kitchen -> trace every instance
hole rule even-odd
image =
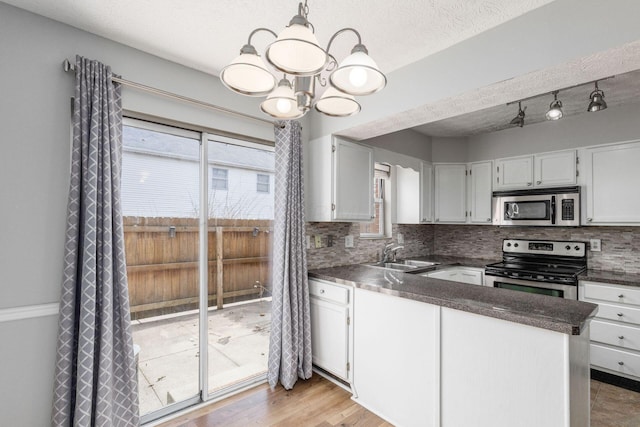
[[[389,85],[382,93],[364,101],[361,115],[332,121],[315,117],[305,118],[305,148],[314,141],[330,144],[334,135],[373,147],[372,160],[420,172],[423,165],[455,164],[459,167],[492,161],[491,178],[498,160],[572,150],[580,160],[576,185],[582,185],[588,172],[582,151],[639,139],[638,102],[617,105],[612,84],[618,77],[600,83],[610,107],[603,111],[566,117],[555,123],[543,122],[492,132],[447,136],[443,133],[407,129],[501,106],[501,121],[508,123],[519,109],[507,103],[593,79],[629,73],[640,68],[634,6],[619,2],[614,7],[592,3],[584,10],[575,2],[553,2],[516,20],[425,58],[415,65],[390,74]],[[9,87],[3,105],[9,116],[7,140],[21,143],[3,145],[2,182],[20,182],[16,188],[2,188],[12,210],[3,212],[10,227],[2,247],[3,309],[58,301],[68,163],[68,107],[72,82],[60,69],[61,60],[79,53],[103,59],[128,78],[198,98],[205,98],[251,114],[258,110],[255,101],[229,95],[218,81],[213,87],[206,74],[1,3],[2,29],[9,32],[2,42],[3,57],[14,58],[11,64],[37,64],[28,74],[18,66],[3,69],[4,82],[17,82],[16,87],[36,85],[26,96]],[[588,268],[634,275],[640,273],[638,217],[620,224],[586,225],[587,206],[581,210],[581,228],[511,228],[480,224],[462,219],[447,222],[421,221],[389,225],[388,237],[380,240],[362,239],[358,223],[307,218],[307,235],[321,237],[318,249],[313,243],[308,251],[309,269],[375,262],[386,243],[404,241],[397,258],[456,256],[501,260],[503,239],[578,241],[600,240],[601,251],[586,251]],[[49,413],[55,323],[44,317],[1,325],[2,340],[14,343],[4,349],[2,374],[15,388],[3,390],[3,408],[20,408],[31,417],[29,425],[40,425]],[[126,94],[126,108],[161,117],[172,116],[175,120],[207,124],[230,131],[240,128],[248,134],[272,140],[272,130],[238,120],[215,117],[191,107],[177,108],[138,93]],[[554,44],[550,29],[568,22],[577,27],[560,46]],[[545,108],[528,107],[527,117],[542,114],[553,98],[549,94],[536,100]],[[620,29],[596,35],[587,31],[598,20]],[[515,39],[526,45],[532,54],[523,55],[506,42]],[[584,85],[579,110],[585,110],[593,85]],[[25,130],[33,129],[49,138],[26,137]],[[634,182],[623,182],[621,188],[634,195]],[[41,204],[47,205],[51,216],[43,218]],[[27,236],[19,230],[35,226],[35,231]],[[541,79],[555,70],[558,74],[551,80]],[[354,237],[352,247],[344,247],[348,236]],[[32,396],[28,407],[20,396]],[[588,202],[588,189],[583,189],[583,202]],[[419,91],[408,82],[421,81]],[[549,47],[541,50],[532,40]],[[440,102],[437,108],[422,108]],[[33,117],[42,118],[34,126]],[[33,269],[34,260],[41,268]]]

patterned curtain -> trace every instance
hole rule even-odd
[[[306,256],[301,134],[301,124],[296,121],[288,121],[275,126],[275,152],[276,156],[275,189],[275,208],[273,250],[273,281],[272,316],[269,354],[268,379],[270,385],[273,389],[279,381],[285,389],[292,389],[298,378],[307,379],[312,376],[312,364],[309,299]]]
[[[121,153],[122,147],[122,114],[120,88],[111,82],[111,69],[103,64],[77,56],[76,61],[76,78],[73,121],[73,138],[71,178],[68,205],[63,281],[60,308],[52,426],[139,426],[137,380],[131,332],[120,196]]]

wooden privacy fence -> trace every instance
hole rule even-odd
[[[198,265],[199,239],[198,218],[168,218],[124,217],[124,232],[130,302],[132,319],[136,319],[198,308],[199,280]],[[272,221],[260,220],[210,219],[208,226],[208,305],[222,308],[224,304],[263,297],[271,296],[271,266],[270,262],[272,227]]]

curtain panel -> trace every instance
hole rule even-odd
[[[52,426],[139,426],[137,379],[131,331],[120,196],[120,183],[122,140],[122,111],[120,86],[112,84],[110,67],[95,61],[77,56],[73,120],[73,135],[70,188],[69,192],[63,278],[60,306]]]
[[[275,126],[275,153],[276,157],[275,188],[275,208],[273,250],[273,281],[272,314],[268,370],[268,382],[273,389],[279,381],[285,389],[292,389],[298,378],[307,379],[312,376],[312,364],[309,298],[305,238],[304,201],[302,162],[301,127],[298,121],[287,121]]]

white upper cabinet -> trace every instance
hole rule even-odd
[[[435,172],[435,223],[447,222],[454,223],[462,223],[466,222],[466,164],[436,164],[434,168]]]
[[[469,223],[492,224],[492,180],[493,162],[487,161],[485,162],[474,162],[469,165],[469,196],[470,202]]]
[[[420,223],[428,223],[433,222],[433,210],[434,188],[434,169],[432,163],[421,162],[420,191]]]
[[[304,161],[305,171],[305,198],[306,220],[322,222],[333,221],[358,222],[371,220],[373,216],[373,175],[374,169],[373,150],[369,147],[337,137],[327,136],[305,143]]]
[[[536,187],[543,187],[575,185],[577,173],[576,164],[576,150],[564,150],[561,151],[498,159],[496,161],[496,175],[495,186],[496,190],[509,189],[520,189]]]
[[[550,186],[575,185],[577,176],[576,150],[566,150],[564,151],[552,152],[548,153],[538,154],[534,156],[534,180],[535,186],[545,187]]]
[[[505,158],[496,160],[496,174],[495,189],[521,188],[533,187],[533,156],[521,156],[519,157]]]
[[[392,204],[396,207],[392,211],[392,223],[399,224],[416,224],[420,222],[420,172],[414,170],[410,168],[406,168],[399,166],[394,166],[392,169],[393,195],[396,202]]]
[[[640,141],[631,142],[586,149],[584,163],[586,175],[586,220],[585,224],[599,224],[603,225],[612,224],[640,224]]]

